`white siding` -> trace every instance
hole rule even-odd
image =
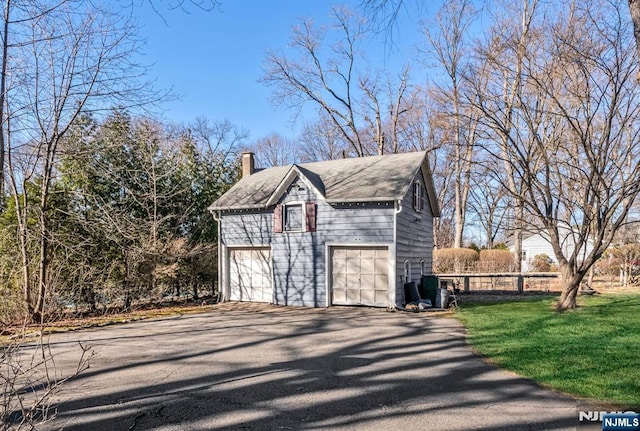
[[[527,253],[522,260],[522,270],[526,272],[533,269],[532,264],[536,255],[545,254],[550,258],[553,264],[557,264],[558,260],[552,247],[548,236],[544,231],[533,235],[523,240],[522,247],[523,254]],[[560,229],[561,241],[561,246],[565,257],[569,257],[575,248],[575,243],[568,229]],[[590,241],[579,255],[578,260],[582,259],[594,248]],[[509,247],[513,253],[514,246]]]

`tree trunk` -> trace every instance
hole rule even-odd
[[[636,49],[640,55],[640,0],[628,0],[629,7],[630,13],[632,19],[634,31],[634,36],[636,43]]]
[[[594,266],[592,266],[589,271],[588,280],[588,286],[592,288],[593,286],[594,277],[595,275]]]
[[[55,124],[53,135],[45,145],[46,148],[44,156],[45,162],[43,168],[43,175],[40,188],[39,217],[40,226],[39,239],[39,248],[38,287],[38,291],[35,308],[32,319],[35,323],[42,323],[44,315],[45,298],[48,290],[49,272],[50,234],[49,229],[48,206],[51,180],[55,157],[57,149],[58,128]]]
[[[464,210],[461,206],[460,202],[458,198],[459,192],[460,191],[456,190],[456,197],[455,220],[455,228],[454,241],[453,248],[462,248],[463,239],[463,235],[465,220],[465,215]]]
[[[556,306],[556,311],[562,311],[570,309],[575,309],[577,306],[577,296],[580,285],[585,276],[586,272],[575,272],[569,265],[565,264],[561,268],[563,287],[562,293]]]
[[[46,297],[49,263],[48,255],[49,253],[49,239],[47,209],[47,203],[48,187],[42,186],[42,192],[40,210],[40,253],[38,279],[38,290],[36,303],[34,312],[32,316],[34,323],[42,323],[44,313],[45,295]]]
[[[522,199],[517,199],[516,212],[514,231],[514,238],[515,266],[515,270],[520,273],[523,272],[522,263],[522,253],[523,231],[522,227],[524,214],[524,204]]]
[[[9,45],[8,41],[9,33],[9,27],[11,4],[11,0],[6,0],[5,5],[4,23],[2,43],[3,47],[0,77],[0,211],[4,211],[5,207],[5,148],[6,144],[5,139],[5,111],[6,93],[7,73],[8,51]]]
[[[19,195],[17,183],[13,168],[10,146],[9,145],[8,158],[8,162],[9,176],[15,208],[18,227],[18,245],[20,249],[21,263],[23,297],[25,310],[28,316],[32,316],[34,311],[32,295],[30,260],[28,249],[28,222],[27,218],[28,202],[26,188],[23,182],[23,189],[26,192]],[[8,137],[11,133],[7,127]]]

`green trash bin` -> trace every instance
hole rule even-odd
[[[439,286],[439,278],[434,275],[422,275],[419,288],[419,292],[421,299],[427,299],[431,301],[431,305],[435,307],[436,302],[436,298]]]

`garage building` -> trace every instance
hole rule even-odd
[[[426,152],[409,153],[336,160],[255,170],[253,153],[242,154],[243,178],[208,208],[218,222],[219,242],[219,279],[223,300],[261,302],[318,307],[337,305],[362,305],[384,307],[399,305],[404,302],[404,283],[432,273],[433,231],[433,217],[440,216]]]

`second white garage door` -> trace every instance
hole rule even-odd
[[[259,249],[233,249],[229,251],[229,255],[230,263],[229,267],[230,299],[237,301],[266,302],[273,302],[273,293],[271,271],[271,263],[270,250],[261,248]]]
[[[389,302],[388,288],[389,284],[388,275],[389,267],[387,247],[331,247],[331,258],[332,304],[339,305],[355,305],[388,306]]]

